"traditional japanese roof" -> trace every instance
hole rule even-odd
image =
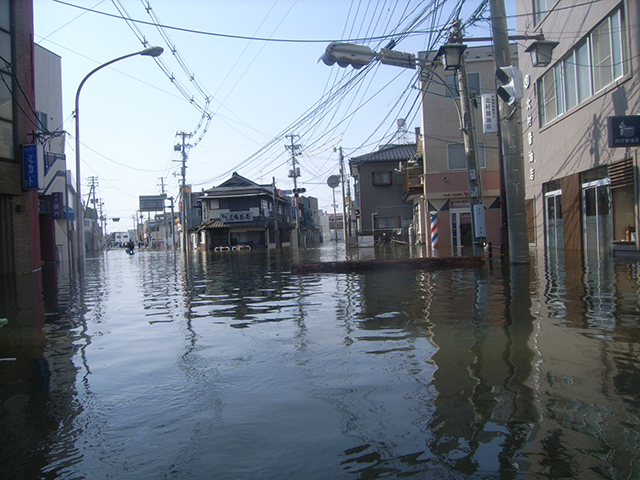
[[[221,229],[241,228],[254,227],[260,227],[271,226],[274,222],[272,218],[260,217],[251,221],[243,222],[232,222],[226,223],[219,220],[218,219],[210,220],[199,225],[193,229],[195,231]],[[278,219],[279,228],[285,230],[290,229],[293,227],[282,219]]]
[[[273,195],[273,187],[271,184],[263,185],[258,184],[234,172],[230,178],[218,186],[204,191],[203,199],[212,198],[218,198],[241,197],[261,195]]]
[[[415,142],[411,144],[391,145],[385,146],[376,151],[360,156],[351,158],[349,162],[350,166],[355,166],[367,163],[387,162],[407,160],[417,153],[417,146]]]

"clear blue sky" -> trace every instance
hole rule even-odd
[[[299,185],[319,199],[320,209],[332,210],[332,193],[325,180],[338,172],[338,156],[333,149],[342,146],[346,157],[364,154],[391,140],[397,129],[397,118],[405,118],[410,135],[421,123],[414,71],[376,64],[364,74],[317,62],[330,40],[357,39],[377,50],[388,43],[386,35],[411,30],[420,31],[400,40],[395,49],[414,53],[442,43],[440,31],[447,23],[455,2],[446,2],[447,9],[420,15],[432,2],[408,1],[306,0],[118,0],[69,0],[68,4],[51,0],[34,0],[36,42],[62,57],[64,126],[68,134],[66,148],[69,169],[75,170],[73,109],[75,93],[82,78],[97,65],[143,48],[140,38],[166,49],[160,67],[152,58],[135,56],[92,75],[83,88],[80,101],[82,154],[81,177],[99,176],[98,194],[103,200],[107,218],[121,217],[121,223],[108,222],[107,231],[131,228],[140,195],[160,194],[162,176],[168,196],[177,197],[181,155],[174,150],[177,132],[197,132],[189,143],[198,143],[188,152],[187,181],[196,191],[223,183],[234,171],[259,183],[270,183],[273,176],[280,189],[292,189],[286,134],[297,134],[296,143],[301,145]],[[471,36],[490,36],[490,24],[486,20],[466,33]],[[196,130],[209,97],[208,111],[212,116],[207,130]],[[474,0],[463,8],[461,17],[464,23],[481,2]],[[106,15],[127,16],[138,21],[133,29],[124,19]],[[410,27],[415,17],[423,19],[419,27]],[[150,5],[153,16],[148,15],[145,5]],[[153,23],[159,23],[167,28],[158,29]]]

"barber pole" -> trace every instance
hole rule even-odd
[[[437,216],[437,212],[430,212],[431,235],[431,246],[433,250],[438,249],[438,235]]]

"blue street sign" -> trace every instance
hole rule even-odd
[[[23,189],[26,190],[38,189],[38,177],[37,144],[32,144],[30,145],[23,145]]]

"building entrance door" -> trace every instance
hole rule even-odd
[[[612,239],[612,225],[610,191],[610,180],[606,178],[582,184],[583,194],[583,232],[585,255],[602,254],[609,252]]]
[[[563,231],[562,208],[561,202],[562,198],[562,190],[555,190],[545,193],[546,227],[546,236],[547,250],[548,254],[557,257],[558,253],[562,251],[564,246],[563,239]]]
[[[471,220],[471,215],[469,209],[462,209],[458,210],[451,210],[451,237],[452,253],[453,255],[472,254],[473,244]]]

